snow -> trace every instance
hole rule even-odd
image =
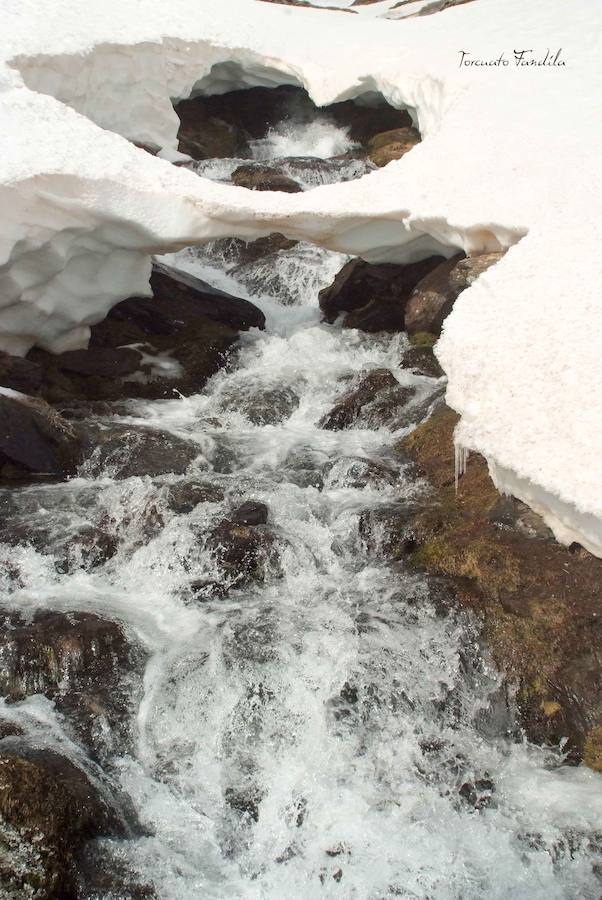
[[[93,0],[83,9],[76,0],[4,0],[0,12],[0,126],[5,139],[0,157],[0,348],[23,355],[34,343],[55,352],[86,345],[89,329],[112,305],[131,293],[148,293],[149,255],[224,236],[256,237],[274,231],[371,260],[411,261],[436,250],[449,256],[460,247],[470,254],[513,246],[508,255],[459,297],[437,349],[449,378],[448,401],[462,416],[456,443],[485,454],[499,487],[511,491],[539,510],[561,540],[577,540],[602,556],[602,398],[598,390],[602,321],[598,294],[602,271],[600,221],[602,128],[599,114],[602,7],[588,0],[542,0],[480,0],[427,17],[384,19],[392,3],[357,8],[359,14],[288,7],[251,0],[173,0],[168,4],[147,0]],[[166,159],[177,157],[177,120],[170,99],[252,84],[302,84],[319,105],[379,90],[390,102],[413,111],[424,141],[400,161],[353,182],[321,186],[299,195],[256,193],[208,181],[134,147],[128,140],[155,146]],[[566,67],[516,67],[512,50],[532,47],[534,59],[560,47]],[[461,49],[485,61],[506,55],[509,66],[459,67]]]

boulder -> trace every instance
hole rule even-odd
[[[421,279],[412,292],[407,302],[405,310],[405,325],[409,335],[424,331],[434,335],[440,335],[443,322],[451,310],[458,294],[451,285],[450,280],[451,273],[456,266],[463,258],[463,254],[458,254],[443,262]]]
[[[255,388],[252,384],[238,386],[223,393],[219,400],[222,410],[229,410],[238,412],[244,415],[249,421],[258,426],[278,424],[288,419],[299,405],[299,398],[295,391],[287,387],[279,387],[260,389]]]
[[[185,514],[192,512],[200,503],[214,503],[221,502],[224,498],[224,491],[217,486],[207,482],[191,481],[182,481],[168,487],[167,495],[167,505],[174,513]]]
[[[18,357],[0,351],[0,387],[6,387],[25,394],[36,394],[42,385],[43,373],[42,368],[34,362]]]
[[[295,181],[274,167],[255,164],[249,164],[238,167],[231,176],[232,183],[240,187],[258,191],[277,191],[291,193],[303,192],[301,186]]]
[[[200,447],[193,442],[166,432],[144,426],[116,424],[111,424],[110,427],[89,427],[86,436],[87,458],[85,462],[85,470],[87,475],[99,475],[108,471],[114,478],[142,477],[147,476],[154,477],[166,474],[184,474],[191,463],[200,453]]]
[[[410,346],[403,356],[401,367],[412,370],[415,374],[435,378],[440,378],[445,374],[436,357],[432,348],[428,346]]]
[[[493,265],[494,265],[504,256],[506,251],[496,251],[494,252],[481,254],[477,256],[468,257],[460,260],[450,273],[449,280],[451,290],[458,296],[464,290],[473,284],[480,275]]]
[[[389,369],[375,369],[362,378],[357,388],[345,394],[327,414],[319,421],[319,427],[329,430],[340,430],[352,427],[377,428],[391,422],[398,416],[401,409],[407,404],[414,394],[414,389],[400,385]]]
[[[91,347],[93,348],[65,352],[56,356],[55,361],[57,368],[80,375],[95,376],[107,378],[129,375],[137,371],[140,367],[142,354],[136,350],[129,348]]]
[[[381,167],[392,161],[400,158],[421,141],[419,132],[414,127],[405,127],[379,133],[368,141],[368,156],[376,166]]]
[[[369,332],[387,331],[392,332],[405,330],[405,305],[412,291],[419,281],[442,261],[441,257],[433,256],[419,262],[406,265],[380,264],[373,265],[358,259],[351,260],[341,269],[330,286],[320,291],[319,302],[323,317],[328,322],[333,322],[343,313],[343,325]]]
[[[360,515],[359,526],[359,533],[369,552],[377,556],[387,559],[398,560],[406,556],[415,549],[415,532],[413,526],[413,520],[417,510],[417,503],[407,502],[381,506],[373,507],[365,511]]]
[[[180,120],[180,127],[178,133],[178,148],[180,152],[188,155],[197,160],[213,158],[234,158],[248,151],[248,139],[241,129],[212,115],[203,98],[181,100],[175,108]]]
[[[41,399],[33,398],[5,388],[0,388],[0,468],[9,461],[26,471],[64,476],[74,473],[82,455],[81,441],[74,427]]]
[[[30,620],[16,611],[1,610],[0,615],[0,694],[11,704],[36,694],[44,694],[66,718],[75,736],[92,758],[103,760],[112,755],[131,752],[133,740],[132,724],[142,691],[142,681],[146,659],[146,652],[128,637],[120,624],[91,613],[78,612],[64,613],[39,609]]]
[[[406,305],[406,329],[410,335],[426,332],[436,336],[440,335],[443,322],[453,307],[455,301],[461,292],[472,284],[485,271],[501,259],[505,251],[499,251],[466,258],[461,253],[444,262],[434,270],[428,274],[417,284]]]
[[[241,524],[232,517],[221,520],[211,531],[206,541],[206,546],[213,554],[220,572],[220,584],[227,587],[240,587],[252,581],[264,581],[271,563],[275,561],[273,537],[263,524]]]
[[[395,485],[399,477],[399,472],[386,463],[361,457],[342,457],[327,465],[328,474],[325,480],[325,487],[333,489],[345,488],[362,489],[368,486],[378,489],[390,485]]]
[[[223,366],[240,330],[264,326],[265,318],[262,312],[249,301],[225,293],[181,271],[155,262],[151,278],[152,298],[131,297],[116,305],[104,320],[91,328],[90,347],[86,350],[72,351],[55,356],[39,349],[30,351],[29,360],[43,369],[42,395],[52,403],[71,405],[73,400],[112,401],[138,397],[152,399],[197,392],[213,374]]]
[[[246,501],[232,512],[230,518],[235,524],[247,526],[254,526],[267,524],[269,511],[267,505],[259,501],[251,500]]]
[[[137,825],[129,803],[106,785],[93,780],[72,761],[54,751],[25,745],[16,737],[2,741],[0,753],[0,841],[3,847],[0,862],[0,893],[7,898],[32,898],[36,900],[76,900],[79,896],[77,862],[78,856],[86,841],[99,837],[125,838],[132,835]]]

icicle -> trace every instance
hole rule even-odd
[[[461,442],[454,436],[455,462],[455,489],[457,494],[459,478],[465,474],[469,456],[469,449],[461,444]]]

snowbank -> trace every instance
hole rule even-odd
[[[576,538],[602,556],[602,436],[602,402],[597,387],[602,319],[597,293],[601,274],[599,207],[601,198],[600,45],[602,8],[588,0],[540,0],[480,0],[431,16],[393,21],[371,16],[288,7],[248,0],[173,0],[168,4],[137,0],[124,4],[95,0],[83,9],[75,0],[6,0],[0,12],[0,126],[7,137],[0,158],[0,348],[23,354],[34,343],[56,352],[86,344],[89,326],[125,295],[148,291],[149,255],[224,235],[259,236],[274,230],[372,260],[413,260],[435,250],[449,255],[459,247],[472,254],[517,244],[501,262],[458,299],[437,351],[450,378],[448,400],[462,415],[457,442],[486,454],[498,482],[541,510],[561,540]],[[319,105],[377,90],[393,103],[413,109],[425,140],[402,160],[355,182],[320,187],[304,194],[272,195],[211,183],[137,149],[125,139],[156,146],[167,159],[175,157],[177,120],[170,101],[197,91],[224,91],[247,84],[302,84]],[[561,47],[566,66],[514,66],[513,49],[531,49],[536,60]],[[459,66],[461,49],[482,60],[508,58],[508,66]]]

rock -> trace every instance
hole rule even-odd
[[[503,495],[488,512],[487,517],[489,522],[499,527],[516,530],[527,537],[536,538],[542,540],[554,540],[553,533],[545,524],[540,516],[539,516],[525,504],[513,497]]]
[[[281,234],[276,232],[264,237],[248,242],[237,238],[225,239],[215,243],[216,249],[221,249],[226,260],[245,266],[254,263],[268,256],[294,248],[298,242],[287,238]]]
[[[259,810],[261,802],[266,793],[256,786],[251,786],[245,789],[239,789],[232,787],[225,788],[224,796],[225,802],[231,808],[244,815],[249,817],[256,822],[259,820]]]
[[[221,121],[211,114],[202,98],[182,100],[176,105],[176,111],[180,119],[180,127],[178,133],[178,150],[197,160],[212,158],[234,158],[247,151],[248,141],[243,133],[232,124]]]
[[[0,351],[0,387],[5,387],[29,395],[37,393],[42,383],[43,375],[42,368],[33,362]]]
[[[8,737],[23,736],[25,732],[18,724],[4,719],[0,719],[0,741]]]
[[[56,356],[55,361],[57,368],[80,375],[92,375],[107,378],[112,378],[132,374],[140,368],[142,354],[136,350],[125,348],[92,347],[86,350],[78,350],[65,352]]]
[[[353,427],[377,428],[387,424],[397,417],[401,408],[406,405],[414,394],[414,389],[401,386],[389,369],[376,369],[366,375],[355,390],[347,393],[340,399],[330,412],[320,420],[319,427],[329,430],[340,430]]]
[[[227,518],[218,523],[208,536],[206,546],[214,555],[222,579],[230,587],[241,586],[252,581],[263,581],[271,564],[275,561],[275,554],[272,534],[262,525],[252,525],[240,524],[232,518]]]
[[[495,788],[493,782],[488,777],[484,777],[473,782],[465,782],[458,791],[459,795],[466,804],[476,809],[482,809],[491,805]]]
[[[411,126],[412,120],[407,110],[400,110],[393,107],[384,101],[369,105],[349,100],[333,104],[325,108],[325,112],[330,116],[340,125],[348,128],[349,135],[352,140],[366,146],[371,138],[380,133]]]
[[[402,365],[403,368],[411,369],[415,374],[435,378],[440,378],[445,374],[434,353],[432,347],[411,347],[403,354]]]
[[[379,133],[369,140],[368,145],[369,157],[376,166],[381,167],[392,161],[400,158],[421,141],[419,132],[414,127],[404,127]]]
[[[240,386],[224,393],[220,399],[222,409],[236,411],[244,415],[254,424],[260,426],[278,424],[288,419],[299,405],[299,396],[290,388],[275,388],[257,389],[251,384]]]
[[[495,251],[497,252],[486,253],[470,257],[460,260],[450,273],[449,279],[450,287],[456,296],[468,287],[472,285],[480,275],[493,265],[494,265],[504,256],[506,251]]]
[[[413,523],[418,507],[415,502],[406,502],[374,507],[363,512],[360,517],[359,524],[359,532],[369,552],[382,558],[397,560],[402,559],[414,550],[416,546],[416,537]]]
[[[42,694],[55,703],[57,709],[67,720],[78,739],[93,758],[101,759],[131,751],[133,739],[132,724],[141,694],[146,652],[128,638],[120,624],[90,613],[77,612],[67,613],[39,610],[30,621],[16,611],[1,610],[0,615],[0,633],[2,637],[0,648],[0,693],[10,704],[35,694]]]
[[[443,262],[421,279],[412,292],[407,302],[405,310],[405,328],[410,335],[420,332],[426,332],[438,336],[441,332],[443,322],[451,310],[458,294],[450,285],[450,273],[463,258],[463,254],[458,254],[450,259]]]
[[[240,330],[256,327],[263,328],[266,321],[263,313],[249,301],[226,294],[189,275],[156,262],[151,279],[152,298],[132,297],[117,304],[103,321],[92,327],[89,353],[108,350],[141,354],[138,369],[132,374],[120,376],[79,375],[59,369],[60,360],[40,351],[33,351],[33,357],[44,365],[47,376],[52,376],[51,390],[62,392],[62,398],[77,397],[95,400],[112,400],[130,397],[160,398],[178,393],[187,395],[198,392],[210,377],[223,366]]]
[[[231,176],[232,183],[240,187],[258,191],[277,191],[291,193],[303,192],[299,184],[276,168],[264,165],[252,164],[239,166]]]
[[[268,523],[268,506],[260,501],[250,500],[245,502],[239,507],[232,512],[230,518],[235,524],[249,526],[263,525]]]
[[[325,320],[332,323],[340,314],[344,314],[343,325],[369,332],[388,331],[402,331],[405,327],[405,304],[413,289],[420,280],[441,262],[442,257],[434,256],[419,262],[406,265],[379,264],[374,266],[359,259],[350,260],[338,273],[332,285],[319,292],[319,303]]]
[[[76,534],[70,536],[56,562],[56,569],[61,572],[72,572],[77,569],[82,568],[89,570],[102,565],[116,554],[119,544],[117,536],[102,528],[91,525],[82,527]]]
[[[113,423],[109,428],[89,427],[87,435],[87,458],[84,464],[86,475],[98,475],[109,472],[113,478],[141,477],[146,476],[154,477],[166,474],[184,474],[191,463],[200,453],[200,447],[195,443],[165,432],[143,426],[132,426]]]
[[[0,389],[0,466],[9,461],[30,472],[45,473],[64,476],[74,473],[81,458],[81,441],[72,425],[41,399],[34,398],[6,389]]]
[[[432,486],[432,493],[414,519],[416,548],[408,558],[408,564],[446,579],[455,587],[459,602],[479,616],[483,624],[483,637],[500,672],[505,676],[518,706],[519,722],[530,741],[562,747],[569,761],[595,764],[600,746],[596,737],[602,734],[602,623],[599,613],[599,603],[602,562],[582,549],[572,551],[551,540],[534,540],[519,529],[500,526],[500,498],[490,478],[487,463],[477,454],[471,452],[466,470],[455,487],[453,474],[454,458],[453,433],[458,417],[444,406],[403,440],[403,450],[415,459]]]
[[[9,747],[4,740],[0,755],[0,838],[2,845],[0,864],[0,889],[4,898],[35,898],[39,900],[77,900],[77,858],[85,842],[96,837],[124,838],[131,835],[136,822],[126,800],[99,783],[94,783],[85,772],[68,759],[51,750],[28,747],[18,743]]]
[[[173,511],[179,514],[186,514],[192,512],[199,503],[214,503],[221,502],[224,498],[224,491],[217,486],[206,482],[190,481],[182,481],[168,487],[167,495],[167,505]]]
[[[362,489],[368,486],[378,488],[388,485],[394,485],[398,479],[398,472],[386,464],[360,457],[343,457],[329,465],[329,470],[325,482],[325,488],[343,488]]]

